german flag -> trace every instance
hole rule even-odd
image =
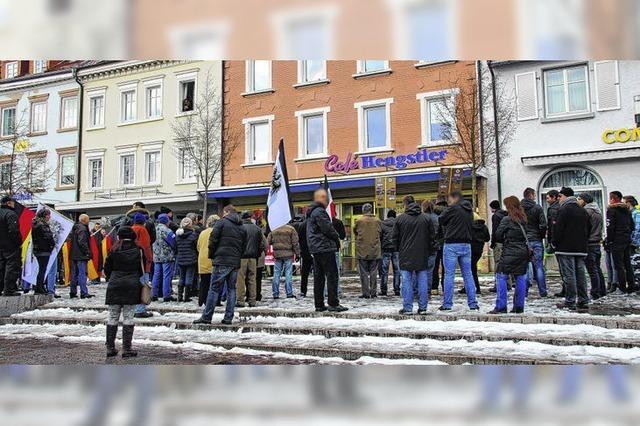
[[[18,217],[18,221],[21,237],[23,242],[21,249],[21,255],[22,265],[24,265],[26,257],[28,247],[31,236],[32,222],[35,216],[35,212],[27,208],[16,200],[14,210]]]
[[[92,259],[88,262],[87,269],[87,276],[90,281],[97,280],[100,276],[99,272],[101,268],[99,264],[100,262],[100,254],[97,242],[95,235],[91,235],[89,242],[89,247],[92,254]]]
[[[62,254],[64,273],[64,281],[66,286],[70,285],[71,279],[71,263],[70,259],[71,243],[70,241],[66,241],[62,247]]]
[[[102,270],[104,269],[104,263],[106,260],[108,254],[111,249],[112,243],[112,237],[110,232],[109,234],[105,235],[101,243],[101,249],[102,257],[103,261]]]

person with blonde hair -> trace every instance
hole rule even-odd
[[[507,314],[507,283],[510,275],[515,275],[515,289],[512,313],[523,313],[525,304],[528,266],[531,257],[529,247],[527,243],[528,239],[525,228],[527,221],[527,216],[517,197],[511,195],[503,200],[507,213],[498,226],[495,237],[496,242],[502,244],[501,257],[497,261],[496,286],[496,306],[489,314]]]

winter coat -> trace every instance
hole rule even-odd
[[[209,258],[211,258],[214,266],[226,266],[238,269],[247,244],[247,235],[239,215],[235,213],[231,213],[216,222],[211,233],[209,240]]]
[[[255,259],[259,258],[261,253],[265,251],[265,240],[261,229],[249,219],[245,219],[247,220],[243,220],[243,226],[246,232],[247,236],[247,241],[246,245],[245,250],[242,257],[244,259]]]
[[[623,249],[631,244],[631,237],[635,227],[631,213],[625,203],[616,203],[608,206],[606,215],[607,225],[606,249],[612,250]]]
[[[35,218],[32,222],[32,229],[31,233],[32,239],[32,251],[34,255],[50,255],[54,248],[55,248],[56,242],[50,227],[48,223],[44,220],[39,218]]]
[[[211,274],[213,269],[212,260],[208,256],[208,242],[213,228],[207,228],[202,231],[198,237],[197,245],[198,257],[198,274]]]
[[[397,218],[394,228],[393,235],[394,244],[399,254],[400,270],[417,271],[426,269],[428,257],[432,254],[435,254],[433,242],[433,224],[429,217],[423,214],[420,207],[416,202],[407,207],[404,213]]]
[[[558,200],[551,204],[547,209],[547,222],[548,226],[547,239],[549,242],[553,241],[553,232],[555,224],[557,220],[557,216],[560,208],[560,204]]]
[[[590,233],[588,241],[589,245],[600,245],[602,241],[603,225],[603,216],[601,211],[597,203],[593,202],[584,206],[585,209],[589,217],[590,229]]]
[[[434,214],[436,218],[434,225],[436,232],[434,237],[436,249],[439,251],[442,250],[444,243],[444,229],[440,221],[440,217],[447,208],[447,206],[440,205],[436,205],[434,208]]]
[[[266,238],[263,233],[261,228],[263,244],[265,248],[262,252],[257,260],[257,268],[263,268],[265,267],[266,247],[267,247]]]
[[[466,243],[470,244],[472,240],[472,234],[473,214],[471,205],[467,200],[462,200],[457,203],[446,208],[439,218],[439,222],[444,231],[444,243]]]
[[[136,305],[141,303],[141,286],[140,279],[143,274],[142,262],[144,261],[141,249],[134,241],[128,240],[123,240],[121,246],[116,250],[109,253],[106,259],[104,269],[105,275],[108,282],[105,304],[110,305]]]
[[[397,218],[388,218],[381,222],[382,229],[381,242],[381,246],[382,252],[388,253],[396,251],[396,247],[393,240],[393,231]]]
[[[198,256],[197,251],[197,242],[198,236],[194,230],[190,228],[179,228],[176,234],[176,254],[177,264],[180,266],[187,266],[196,265]]]
[[[499,226],[503,218],[507,216],[507,211],[500,209],[494,212],[491,219],[492,224],[491,237],[491,249],[495,248],[497,243],[496,238],[496,233]]]
[[[156,240],[152,246],[154,263],[164,263],[173,262],[175,258],[175,252],[176,248],[175,235],[166,225],[159,223],[156,226]]]
[[[356,256],[358,259],[373,260],[381,258],[381,245],[382,223],[377,217],[372,214],[366,214],[356,221],[354,228],[356,251]]]
[[[527,234],[527,236],[530,242],[541,241],[544,239],[547,229],[547,220],[544,214],[544,211],[542,207],[530,199],[521,199],[521,205],[527,216],[527,223],[525,227]]]
[[[285,225],[271,232],[267,238],[267,245],[273,246],[274,258],[279,259],[290,259],[296,256],[300,256],[300,249],[298,235],[295,229],[290,225]]]
[[[501,221],[495,233],[495,241],[502,244],[501,258],[497,260],[497,272],[507,274],[522,275],[527,273],[529,261],[529,249],[526,241],[524,224],[519,224],[506,215]]]
[[[78,222],[72,227],[71,234],[71,246],[70,257],[72,261],[87,261],[92,259],[92,253],[90,247],[90,235],[88,226]]]
[[[12,208],[2,205],[0,208],[0,250],[19,250],[22,244],[22,238],[20,233],[18,216]]]
[[[307,243],[310,254],[326,253],[339,251],[340,243],[340,238],[338,233],[332,223],[331,219],[326,211],[325,206],[315,202],[309,206],[306,214],[307,232]]]
[[[338,234],[340,240],[345,240],[346,238],[346,230],[344,224],[341,220],[336,217],[335,217],[331,219],[332,224],[334,228]]]
[[[133,226],[133,216],[137,213],[142,213],[145,217],[146,220],[144,225],[149,235],[151,243],[152,245],[156,239],[156,228],[154,222],[151,218],[149,211],[145,209],[137,208],[133,208],[126,213],[127,222],[126,220],[125,224],[129,226]]]
[[[304,258],[308,258],[311,256],[309,250],[307,242],[306,231],[306,220],[304,216],[299,215],[294,218],[292,225],[298,234],[298,240],[299,240],[301,256]]]
[[[562,255],[587,256],[587,252],[590,230],[589,216],[586,210],[578,205],[576,197],[568,197],[561,205],[556,220],[553,232],[553,239],[552,243],[555,248],[555,253]]]
[[[472,251],[478,253],[482,253],[484,249],[485,243],[490,241],[490,237],[488,228],[485,223],[484,219],[475,220],[472,226]]]
[[[145,260],[145,272],[151,272],[153,257],[152,246],[149,235],[147,229],[145,225],[135,224],[131,227],[136,234],[136,244],[142,249]]]
[[[634,224],[634,231],[632,235],[632,244],[637,247],[640,247],[640,204],[639,206],[635,206],[631,212],[632,213],[632,217]]]

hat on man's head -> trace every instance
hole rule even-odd
[[[4,195],[0,200],[0,204],[6,204],[11,201],[15,201],[15,198],[9,195]]]
[[[137,236],[137,235],[130,226],[121,226],[117,233],[118,238],[121,239],[136,240]]]
[[[594,201],[592,196],[589,194],[585,192],[578,194],[578,198],[582,199],[586,204],[589,204],[593,202]]]
[[[251,213],[248,211],[243,211],[241,215],[241,219],[250,219],[251,217]]]
[[[133,215],[133,223],[136,224],[144,224],[146,221],[146,216],[142,213],[138,212]]]
[[[159,215],[157,221],[162,224],[167,225],[170,221],[170,219],[168,215],[164,213],[163,213]]]

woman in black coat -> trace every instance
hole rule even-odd
[[[195,278],[198,261],[197,243],[199,234],[194,230],[191,218],[184,218],[181,222],[180,227],[176,233],[176,245],[177,251],[176,255],[177,263],[180,269],[180,275],[178,289],[178,302],[191,302],[190,297]]]
[[[104,271],[108,283],[105,303],[109,305],[108,312],[107,333],[106,337],[107,357],[114,357],[118,352],[114,346],[121,313],[123,320],[123,358],[137,356],[137,352],[131,349],[134,327],[135,306],[141,303],[142,278],[144,273],[144,257],[141,249],[136,243],[136,234],[130,226],[122,226],[118,231],[118,241],[112,248],[105,262]]]
[[[49,222],[51,214],[50,209],[43,208],[37,212],[35,217],[32,222],[32,251],[37,260],[38,266],[38,271],[36,285],[34,291],[35,294],[46,294],[47,290],[45,287],[45,275],[52,251],[55,248],[56,242],[48,222]]]
[[[525,304],[527,271],[530,257],[525,228],[527,217],[517,197],[511,196],[504,200],[508,215],[502,219],[496,231],[496,242],[503,244],[501,256],[498,261],[496,279],[497,298],[495,307],[489,314],[500,314],[507,313],[507,284],[509,275],[515,275],[515,289],[512,313],[523,313]]]

